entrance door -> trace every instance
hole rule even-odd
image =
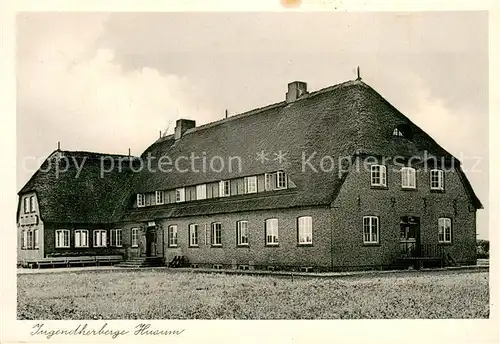
[[[150,257],[155,256],[156,256],[156,228],[154,227],[148,227],[146,231],[146,256]]]
[[[400,240],[401,252],[402,256],[407,257],[420,257],[420,221],[419,217],[411,216],[402,216],[400,223]]]

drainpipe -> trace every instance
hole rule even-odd
[[[331,270],[333,273],[334,269],[334,261],[333,242],[333,209],[334,209],[332,204],[330,204],[330,233],[331,245],[330,249],[331,257]]]
[[[165,260],[165,252],[164,237],[164,233],[165,235],[164,231],[163,226],[160,226],[162,233],[162,259],[164,264],[166,263]]]

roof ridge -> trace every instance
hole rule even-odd
[[[110,153],[98,152],[91,151],[71,150],[55,150],[48,156],[50,156],[56,152],[74,154],[88,154],[106,156],[126,157],[135,157],[137,156],[125,154]]]
[[[288,103],[284,100],[279,102],[273,103],[260,107],[242,112],[226,118],[221,119],[198,126],[187,130],[185,133],[186,134],[206,129],[235,120],[247,117],[253,115],[282,106],[284,106]],[[306,94],[301,98],[296,100],[296,102],[308,99],[327,92],[333,91],[341,87],[349,86],[354,85],[361,85],[366,87],[370,87],[363,82],[358,80],[349,80],[340,83],[328,86],[312,92]],[[173,133],[160,138],[153,142],[150,146],[156,143],[162,142],[174,137]]]

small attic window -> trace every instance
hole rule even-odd
[[[403,137],[403,133],[397,128],[395,128],[393,132],[393,136],[398,136]]]
[[[394,128],[392,136],[401,137],[411,140],[413,136],[413,134],[410,125],[406,124],[401,124]]]

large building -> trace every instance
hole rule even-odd
[[[214,268],[333,271],[366,268],[385,268],[416,260],[419,264],[437,261],[441,264],[475,264],[476,212],[482,206],[456,159],[369,86],[358,79],[309,93],[304,82],[291,82],[283,101],[197,127],[192,120],[178,119],[174,134],[159,138],[139,157],[111,155],[84,152],[54,151],[20,191],[17,219],[19,244],[18,260],[22,265],[47,262],[98,260],[112,257],[136,263],[151,257],[164,264]]]

